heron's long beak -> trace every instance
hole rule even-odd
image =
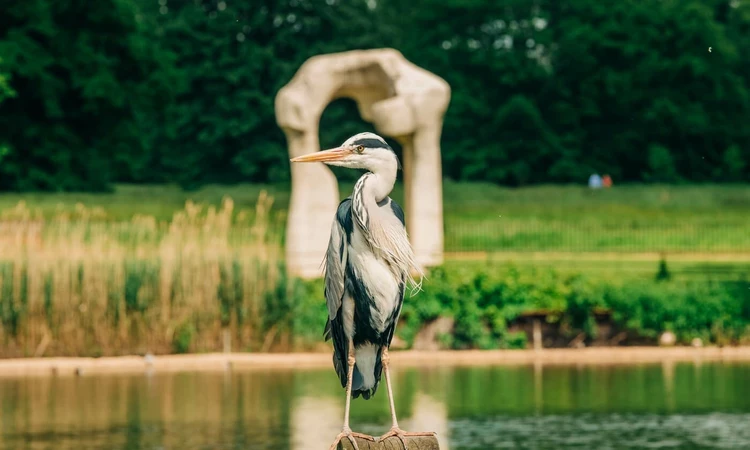
[[[343,159],[352,154],[351,150],[347,147],[340,147],[303,155],[289,160],[292,162],[319,162],[338,161]]]

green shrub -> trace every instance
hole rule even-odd
[[[546,312],[549,321],[559,323],[562,332],[573,336],[583,332],[588,339],[597,337],[595,311],[599,308],[610,309],[615,325],[638,336],[655,340],[662,331],[670,330],[676,334],[680,342],[687,343],[696,336],[713,343],[734,343],[750,336],[750,285],[746,282],[718,282],[700,281],[688,282],[645,280],[638,282],[619,283],[590,278],[582,274],[563,275],[553,270],[528,269],[523,272],[513,265],[489,266],[477,271],[460,268],[451,272],[442,267],[431,270],[424,284],[424,291],[413,298],[405,298],[398,335],[410,345],[421,326],[442,315],[455,318],[454,335],[441,338],[453,348],[518,348],[526,345],[525,333],[508,333],[508,325],[525,312],[542,310]]]
[[[322,279],[300,281],[296,283],[293,289],[293,297],[294,313],[292,317],[292,327],[294,336],[298,344],[305,346],[308,344],[323,341],[324,326],[328,316],[328,312],[324,295],[324,284]]]
[[[192,321],[188,321],[176,327],[174,338],[172,342],[174,352],[180,354],[188,353],[194,338],[197,333],[197,329]]]
[[[747,306],[750,302],[750,285],[745,282],[691,282],[687,283],[669,282],[630,284],[617,289],[610,289],[607,295],[606,302],[613,311],[615,321],[625,327],[645,337],[656,338],[661,332],[669,330],[675,333],[679,341],[687,342],[696,337],[711,342],[722,343],[735,342],[747,336],[750,316]]]

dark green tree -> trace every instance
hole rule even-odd
[[[485,179],[496,183],[516,186],[545,180],[547,176],[546,170],[561,152],[555,136],[548,128],[535,105],[523,96],[513,96],[491,119],[489,125],[496,131],[494,145],[481,147],[480,150],[470,153],[470,159],[463,172],[470,179]]]
[[[750,162],[750,157],[748,157],[748,152],[743,152],[738,145],[732,145],[723,153],[723,165],[717,168],[720,175],[718,176],[723,176],[726,180],[735,182],[747,180],[747,169]]]
[[[124,0],[106,0],[95,2],[27,0],[13,0],[4,4],[0,22],[0,52],[11,76],[10,85],[17,95],[0,103],[0,120],[8,150],[0,167],[0,188],[19,190],[105,190],[113,179],[129,179],[148,155],[137,126],[136,114],[140,110],[158,110],[165,101],[169,84],[164,81],[165,70],[153,48],[140,31],[131,2]]]
[[[3,64],[2,58],[0,61],[0,103],[2,103],[4,99],[15,97],[15,91],[10,87],[9,80],[9,76]],[[3,141],[3,137],[0,135],[0,165],[4,157],[10,153],[10,150],[7,143]]]
[[[547,129],[546,118],[539,114],[538,105],[551,73],[546,13],[534,3],[520,0],[508,0],[503,2],[442,0],[386,0],[378,3],[381,24],[399,29],[399,36],[393,41],[408,59],[445,79],[452,87],[451,101],[445,117],[442,140],[444,175],[461,180],[491,180],[502,183],[521,183],[536,181],[531,177],[544,175],[547,167],[538,165],[538,161],[530,162],[513,160],[515,168],[495,167],[519,156],[508,154],[509,148],[503,141],[510,134],[515,142],[526,140],[530,142],[548,141],[550,136],[539,137],[535,131]],[[534,124],[514,130],[503,128],[517,117],[533,115]],[[500,175],[508,171],[528,171],[528,176]],[[523,101],[510,101],[515,95]]]
[[[107,0],[92,3],[69,0],[9,0],[0,19],[0,189],[35,190],[105,189],[112,182],[177,182],[187,187],[212,182],[280,182],[290,177],[284,137],[275,122],[274,96],[306,59],[317,54],[380,47],[395,47],[414,63],[446,79],[453,90],[442,133],[444,175],[457,180],[482,180],[514,185],[544,182],[583,182],[592,171],[611,174],[618,181],[750,181],[750,129],[745,123],[750,113],[750,0],[625,0],[621,2],[528,0],[369,0],[265,0],[247,3],[236,0]],[[335,145],[354,132],[373,128],[362,121],[353,102],[341,99],[328,106],[321,119],[321,145]]]
[[[548,159],[531,161],[532,173],[542,175],[532,181],[583,181],[591,171],[608,172],[619,181],[649,180],[655,149],[665,149],[673,168],[667,178],[699,181],[720,180],[726,175],[723,154],[732,144],[740,148],[743,162],[750,154],[750,140],[744,118],[750,116],[747,58],[738,57],[747,53],[750,24],[747,1],[627,1],[615,3],[588,0],[527,2],[508,0],[501,2],[419,0],[415,2],[388,0],[381,2],[386,23],[397,23],[402,33],[398,41],[407,57],[447,79],[454,93],[446,118],[443,136],[445,174],[453,178],[516,182],[496,175],[514,168],[478,164],[476,155],[493,155],[495,163],[517,167],[529,166],[532,155],[506,155],[501,138],[509,133],[526,141],[539,141],[532,125],[509,131],[500,120],[511,97],[522,96],[537,110],[536,123],[552,135],[555,150]]]
[[[9,74],[7,73],[7,69],[4,65],[2,59],[0,59],[0,102],[8,98],[15,96],[14,90],[10,87],[9,80]]]
[[[316,54],[377,46],[377,41],[370,32],[375,28],[369,17],[373,14],[364,2],[270,1],[252,2],[201,0],[186,2],[139,0],[139,7],[152,23],[152,38],[177,58],[176,67],[179,73],[179,96],[170,108],[154,140],[155,156],[154,167],[159,167],[171,178],[188,187],[208,182],[272,182],[289,179],[289,166],[284,135],[275,123],[274,98],[279,89],[288,82],[302,63]]]
[[[721,164],[723,151],[735,142],[747,148],[749,134],[741,124],[750,112],[748,82],[741,74],[738,47],[727,27],[716,20],[716,11],[702,1],[627,1],[612,3],[575,0],[563,3],[549,2],[550,24],[556,48],[552,61],[554,71],[552,95],[540,107],[568,148],[579,150],[576,157],[622,180],[643,180],[655,157],[669,154],[676,177],[700,181],[712,179],[713,168]]]

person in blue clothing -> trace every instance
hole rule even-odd
[[[602,180],[599,174],[594,173],[589,177],[588,184],[591,189],[598,189],[602,187]]]

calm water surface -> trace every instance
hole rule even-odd
[[[438,431],[442,450],[481,449],[750,449],[750,364],[666,364],[659,365],[613,366],[439,368],[398,370],[394,375],[396,402],[403,429]],[[340,429],[343,412],[343,393],[332,370],[275,370],[231,373],[199,373],[11,379],[0,379],[0,448],[37,450],[130,449],[228,449],[307,450],[326,449]],[[352,428],[378,436],[389,428],[388,406],[384,386],[372,401],[353,400]]]

